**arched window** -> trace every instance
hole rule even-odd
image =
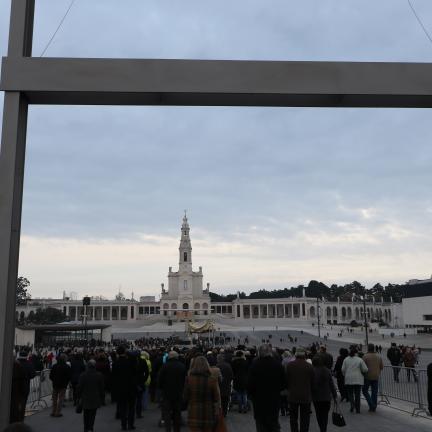
[[[187,262],[187,252],[184,252],[184,262]]]
[[[188,303],[184,303],[183,305],[183,309],[186,310],[190,309],[189,308],[189,307]]]
[[[311,306],[309,310],[309,314],[311,318],[315,318],[315,307],[313,306]]]

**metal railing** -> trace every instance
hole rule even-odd
[[[40,408],[46,408],[48,405],[46,399],[47,397],[52,395],[52,383],[50,379],[49,380],[50,369],[44,369],[35,376],[30,382],[30,391],[29,396],[27,400],[27,408],[31,409]]]
[[[391,399],[402,401],[412,406],[412,415],[418,415],[423,412],[427,414],[428,398],[427,400],[428,382],[427,371],[423,369],[419,369],[396,366],[385,366],[380,376],[379,382],[378,393],[380,399],[378,403],[383,403],[391,406]]]

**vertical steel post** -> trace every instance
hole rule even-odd
[[[368,336],[368,324],[366,310],[366,295],[364,295],[363,298],[364,319],[365,330],[365,334],[366,350],[369,343]]]
[[[3,124],[0,155],[0,305],[0,431],[9,423],[11,386],[12,381],[14,334],[15,324],[16,288],[18,269],[23,187],[28,104],[21,92],[6,92],[4,100]],[[8,52],[8,57],[31,57],[34,11],[34,0],[13,0],[11,4],[10,31],[9,37]]]

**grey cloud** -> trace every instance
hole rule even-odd
[[[256,226],[269,238],[290,240],[300,233],[309,232],[331,236],[343,233],[340,223],[349,223],[353,231],[359,227],[381,239],[379,247],[366,244],[332,246],[334,253],[366,253],[372,249],[382,251],[386,240],[393,249],[401,248],[401,240],[390,239],[384,228],[392,223],[417,233],[428,232],[432,216],[430,164],[431,158],[431,110],[364,110],[213,108],[32,107],[30,111],[24,209],[23,232],[30,235],[96,238],[117,237],[135,237],[137,232],[176,235],[183,207],[190,210],[192,224],[223,239],[253,238],[249,227]],[[284,0],[265,2],[255,0],[207,2],[198,1],[130,0],[121,4],[117,1],[100,0],[88,2],[77,0],[46,56],[68,56],[311,60],[431,61],[432,49],[404,0],[372,1],[345,0],[288,2]],[[34,54],[39,55],[70,1],[37,0]],[[0,0],[0,53],[6,53],[9,0]],[[416,2],[419,12],[432,29],[432,3]],[[347,211],[343,209],[378,208],[378,216],[366,221],[357,210]],[[427,240],[419,240],[406,246],[411,251],[428,248]],[[291,259],[324,251],[324,247],[308,251],[292,251]]]

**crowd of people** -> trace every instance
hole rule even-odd
[[[107,346],[67,347],[31,352],[20,351],[14,366],[11,407],[11,422],[23,421],[30,381],[41,368],[48,368],[53,387],[51,417],[61,417],[66,395],[69,390],[76,411],[83,414],[84,432],[93,431],[97,412],[100,407],[109,403],[115,404],[115,416],[122,430],[135,430],[135,419],[142,417],[150,402],[158,404],[161,410],[160,424],[168,432],[178,432],[183,423],[182,411],[187,411],[187,425],[191,431],[226,431],[224,419],[234,408],[243,414],[252,410],[257,431],[280,431],[279,416],[289,416],[291,432],[308,432],[313,407],[320,432],[326,432],[330,409],[345,401],[350,404],[351,413],[360,413],[360,394],[364,395],[371,413],[377,410],[378,381],[384,365],[377,346],[370,344],[364,354],[356,344],[340,350],[336,362],[323,344],[314,343],[306,347],[293,347],[289,350],[273,348],[267,340],[258,348],[241,345],[235,348],[200,345],[186,348],[174,345],[175,339],[143,338],[132,343],[121,340]],[[393,344],[386,354],[392,364],[410,364],[414,349],[407,347],[397,347]],[[432,364],[427,374],[432,380]]]

